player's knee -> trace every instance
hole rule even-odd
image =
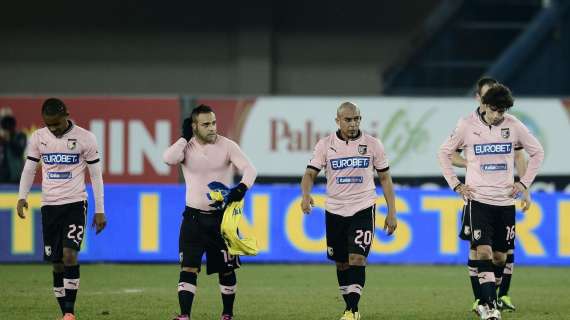
[[[477,247],[477,259],[480,260],[491,260],[492,258],[492,250],[490,246],[486,245],[481,245]]]
[[[235,276],[235,272],[232,270],[233,271],[229,271],[224,273],[219,273],[219,278],[233,276]]]
[[[514,249],[509,249],[507,252],[508,255],[510,255],[514,254]]]
[[[477,251],[472,249],[469,252],[469,259],[472,260],[477,260]]]
[[[63,261],[54,261],[53,263],[52,261],[53,271],[53,272],[57,273],[61,273],[64,272],[64,266]]]
[[[350,254],[349,257],[349,265],[354,266],[365,266],[366,264],[366,257],[362,255],[356,254]]]
[[[77,251],[70,248],[64,248],[63,253],[63,264],[66,266],[72,266],[77,264]]]
[[[506,262],[507,256],[508,255],[504,252],[493,252],[493,264],[497,265],[498,266],[504,266]]]
[[[199,268],[191,267],[182,267],[181,270],[185,272],[189,272],[198,274],[199,272]]]
[[[349,269],[350,265],[348,262],[336,262],[336,264],[337,270],[341,271],[345,271]]]

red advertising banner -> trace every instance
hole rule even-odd
[[[176,168],[168,166],[162,162],[162,153],[180,133],[180,100],[176,97],[143,98],[135,97],[62,97],[67,106],[70,117],[76,124],[92,132],[96,135],[102,157],[104,176],[105,183],[174,183],[178,181],[178,172]],[[41,114],[41,106],[46,97],[0,97],[0,114],[11,114],[17,119],[17,128],[29,135],[36,129],[44,126]]]

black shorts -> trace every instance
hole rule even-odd
[[[41,207],[42,219],[42,228],[44,248],[44,261],[58,262],[62,261],[63,253],[63,248],[70,248],[79,251],[85,234],[85,226],[87,210],[87,201],[82,201],[60,205],[46,205]]]
[[[505,252],[514,248],[516,235],[515,228],[515,219],[516,211],[514,205],[506,206],[498,206],[481,203],[473,200],[469,200],[464,207],[463,213],[462,224],[459,236],[462,239],[471,241],[472,246],[485,245],[490,245],[493,251]]]
[[[345,217],[325,211],[326,232],[327,246],[327,257],[337,262],[348,262],[349,254],[358,254],[367,257],[371,247],[374,236],[375,226],[375,206],[371,206],[356,213],[353,216]]]
[[[180,230],[179,241],[179,246],[180,262],[182,267],[190,267],[200,269],[203,254],[206,253],[207,274],[220,273],[225,273],[233,270],[239,268],[240,264],[239,256],[231,256],[221,235],[220,229],[223,213],[223,211],[210,211],[207,213],[187,206],[183,214],[183,219]]]

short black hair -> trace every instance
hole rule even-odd
[[[484,76],[477,81],[476,88],[476,93],[480,95],[481,95],[481,91],[483,87],[487,85],[490,86],[494,85],[500,82],[493,78],[492,77]]]
[[[196,122],[196,120],[199,114],[209,113],[213,113],[214,112],[212,108],[210,106],[203,104],[201,104],[199,105],[193,109],[190,116],[192,120],[192,122]]]
[[[45,100],[42,106],[42,113],[43,115],[54,116],[59,115],[63,116],[67,116],[68,115],[66,106],[62,100],[55,98],[50,98],[46,100]]]
[[[510,109],[514,103],[514,99],[512,95],[511,90],[503,84],[498,83],[491,86],[489,89],[481,99],[483,104],[492,106],[499,109],[506,110]]]

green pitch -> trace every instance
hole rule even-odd
[[[469,310],[472,300],[466,268],[458,266],[372,266],[367,268],[366,285],[359,307],[364,319],[477,319]],[[339,296],[334,265],[246,265],[238,271],[238,291],[235,310],[236,320],[323,319],[339,319],[344,305]],[[178,279],[178,265],[82,265],[81,270],[81,285],[76,306],[78,320],[107,319],[129,320],[133,319],[170,319],[178,310],[176,287]],[[518,310],[513,313],[504,312],[503,319],[570,319],[570,268],[526,268],[516,266],[511,295]],[[0,319],[58,319],[59,310],[52,292],[51,268],[47,265],[0,265]],[[221,309],[221,300],[216,276],[201,274],[198,279],[198,292],[193,309],[192,319],[218,319]]]

